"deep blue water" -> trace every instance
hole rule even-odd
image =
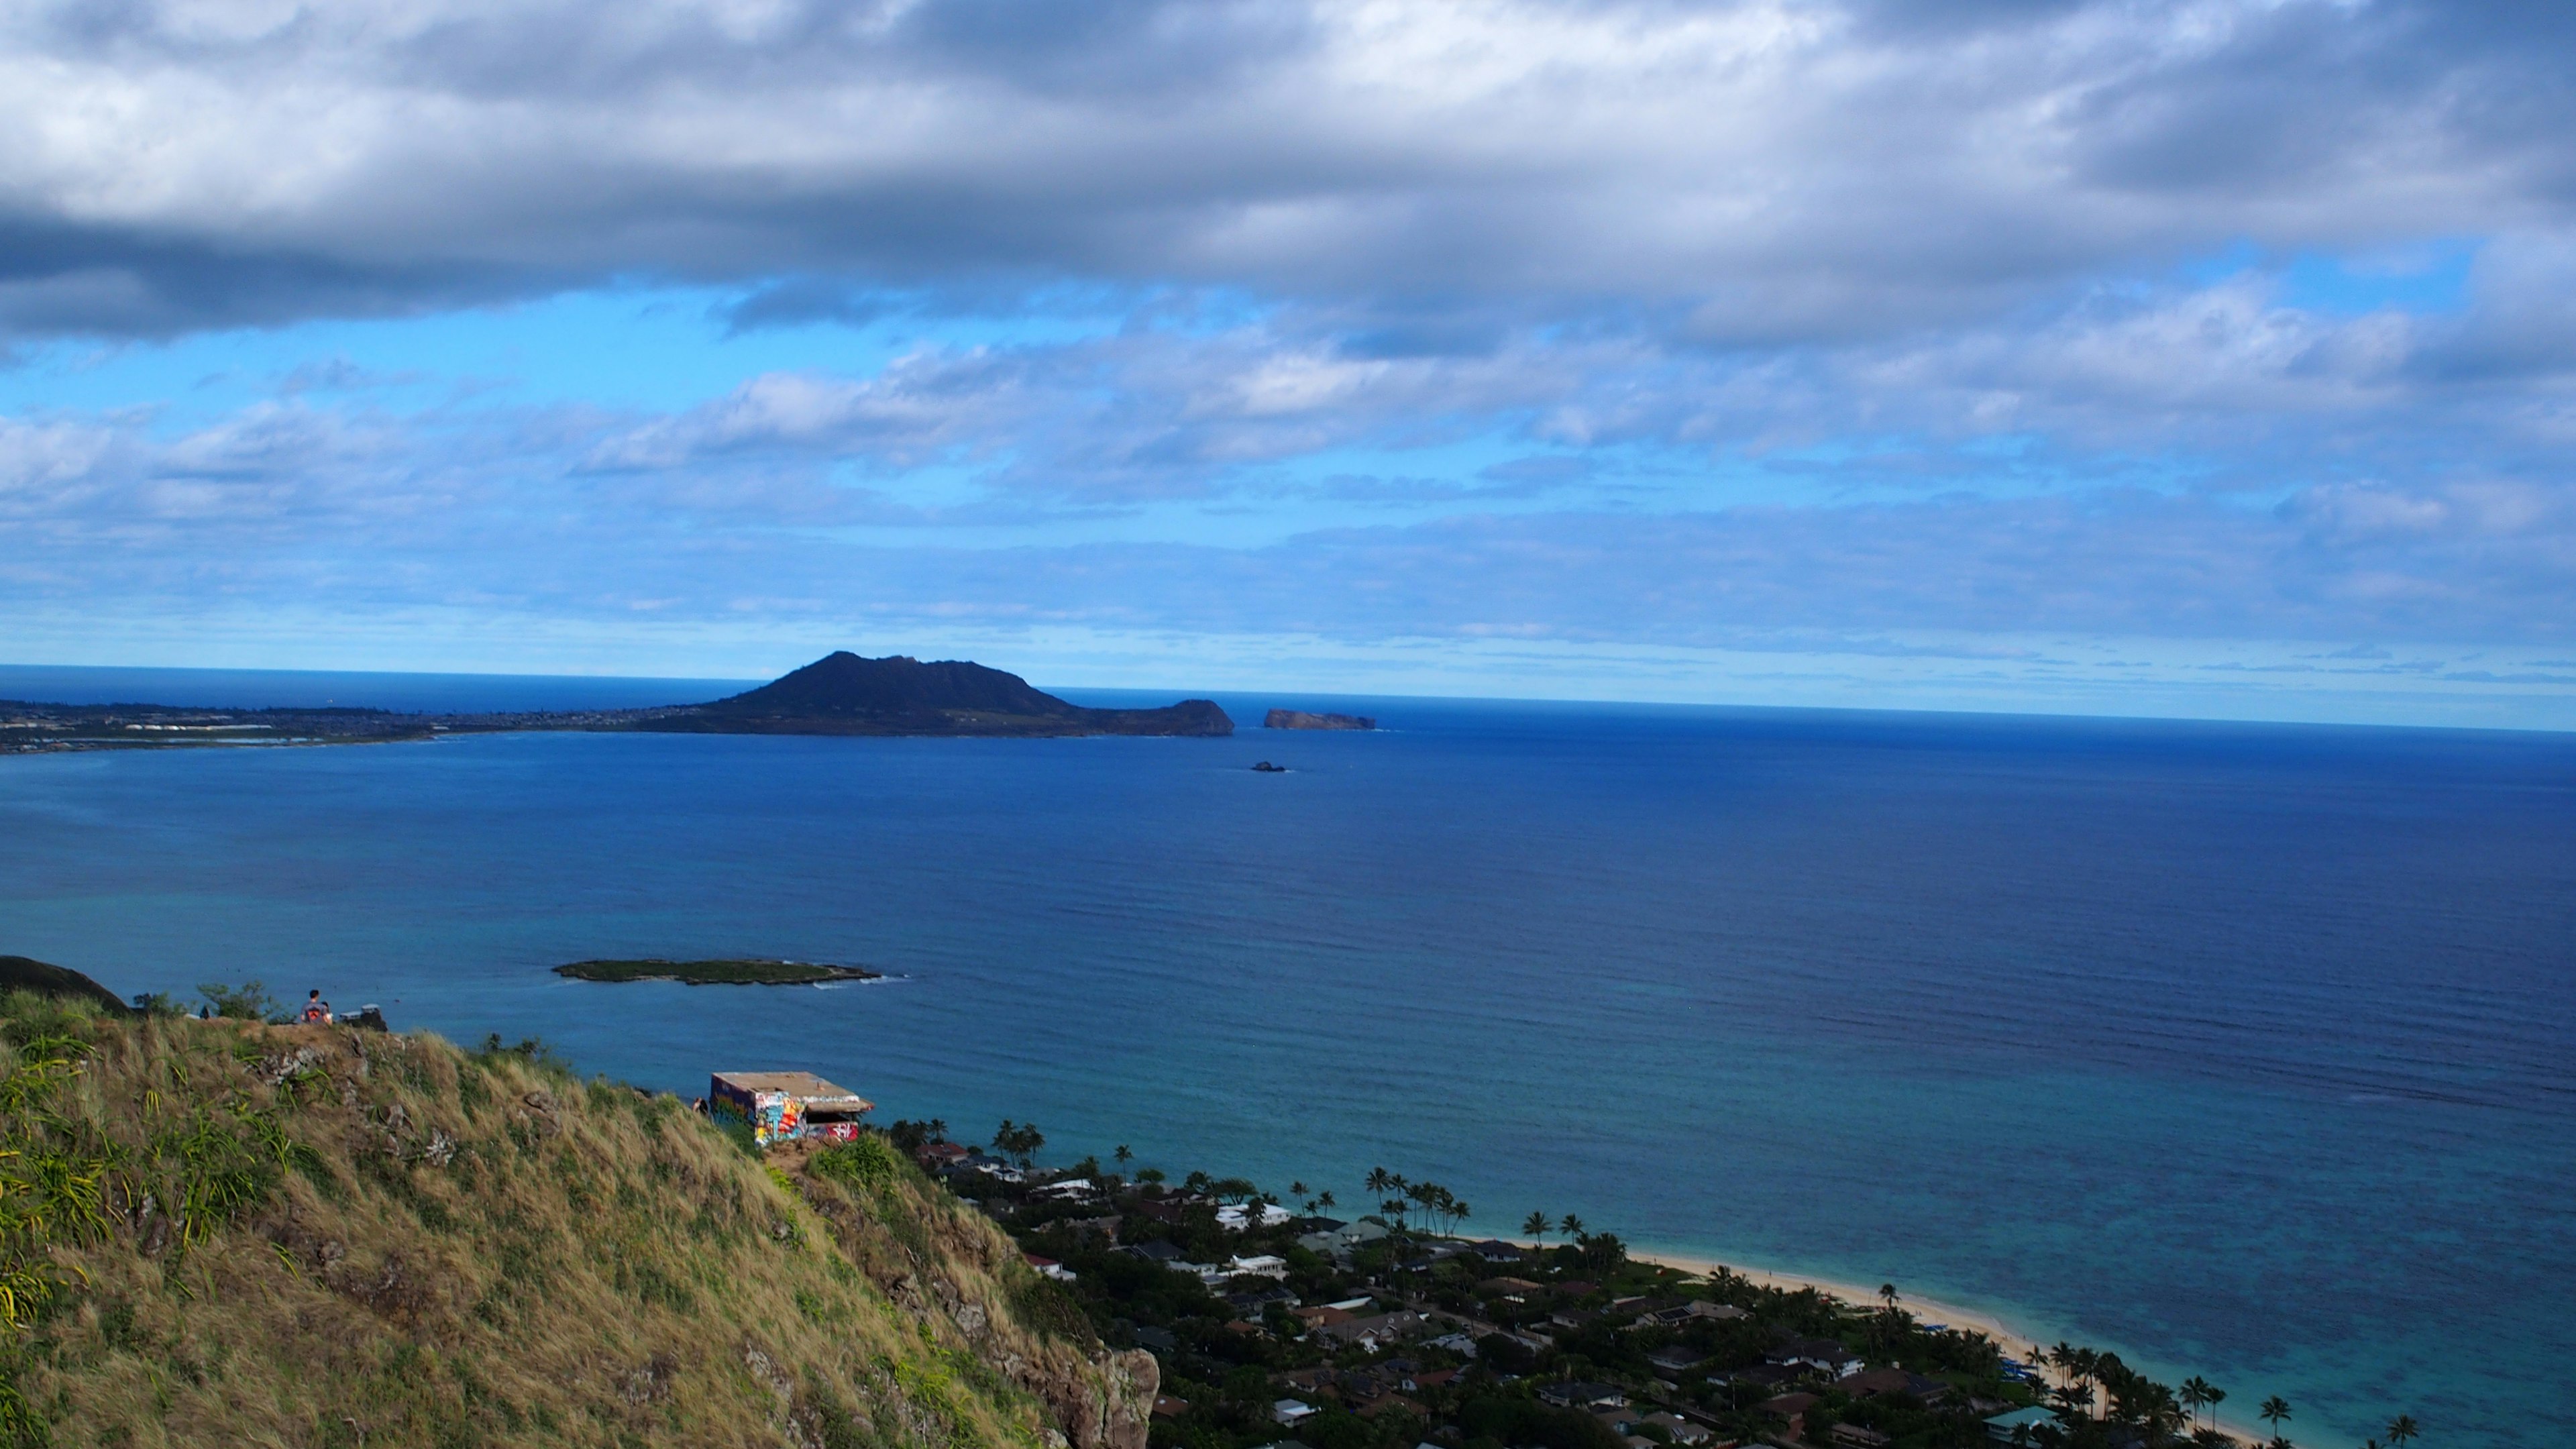
[[[876,1097],[883,1116],[1037,1120],[1063,1159],[1129,1142],[1145,1161],[1332,1186],[1348,1204],[1372,1164],[1449,1183],[1493,1231],[1540,1207],[1644,1243],[1969,1301],[2231,1389],[2230,1411],[2282,1392],[2302,1445],[2350,1445],[2403,1409],[2448,1443],[2559,1447],[2576,1437],[2576,1051],[2576,736],[1382,700],[1378,735],[1244,733],[1231,740],[912,741],[536,735],[355,748],[0,758],[0,948],[79,966],[125,992],[253,977],[468,1039],[541,1033],[583,1067],[689,1092],[716,1066],[811,1067]],[[588,955],[729,953],[869,962],[904,979],[818,991],[569,984],[545,968]],[[1329,700],[1223,698],[1237,717]]]

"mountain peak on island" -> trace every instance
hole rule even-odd
[[[902,654],[872,659],[845,650],[834,652],[762,686],[731,697],[667,712],[639,727],[662,731],[826,734],[1045,735],[1115,734],[1215,736],[1232,734],[1233,723],[1213,701],[1189,700],[1154,710],[1088,709],[1034,688],[1017,675],[969,661],[922,661]]]
[[[947,660],[926,663],[902,654],[872,659],[842,649],[797,669],[768,684],[698,708],[736,714],[875,715],[954,710],[969,710],[1030,717],[1070,718],[1081,713],[1079,707],[1029,686],[1022,677],[968,661]]]

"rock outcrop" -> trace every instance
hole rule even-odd
[[[1378,727],[1375,718],[1337,713],[1318,713],[1285,709],[1271,709],[1265,717],[1264,728],[1314,730],[1373,730]]]

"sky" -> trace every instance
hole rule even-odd
[[[2022,710],[2576,729],[2576,9],[2558,0],[1820,0],[1816,3],[1159,3],[1155,0],[0,0],[0,662],[767,677],[833,648],[983,660],[1046,684]]]

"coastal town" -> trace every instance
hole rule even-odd
[[[1034,1125],[1004,1120],[984,1146],[958,1142],[946,1122],[898,1120],[882,1131],[890,1146],[1011,1234],[1054,1317],[1117,1348],[1149,1351],[1161,1370],[1150,1435],[1156,1449],[1638,1449],[1677,1445],[1692,1449],[1972,1449],[1977,1446],[2137,1449],[2250,1442],[2220,1427],[2217,1409],[2230,1395],[2198,1378],[2170,1387],[2129,1369],[2116,1355],[2069,1345],[2020,1345],[1918,1316],[1893,1284],[1865,1303],[1761,1282],[1723,1267],[1698,1275],[1633,1255],[1615,1234],[1589,1229],[1578,1216],[1528,1215],[1515,1238],[1469,1236],[1472,1208],[1441,1185],[1378,1169],[1353,1185],[1355,1202],[1301,1180],[1272,1193],[1247,1180],[1193,1171],[1177,1180],[1124,1147],[1053,1169],[1036,1165],[1047,1139]],[[793,1103],[735,1122],[762,1149],[792,1139]],[[2253,1444],[2292,1449],[2293,1408],[2276,1397],[2250,1407],[2272,1430]],[[2388,1449],[2415,1437],[2411,1418],[2392,1421]]]

